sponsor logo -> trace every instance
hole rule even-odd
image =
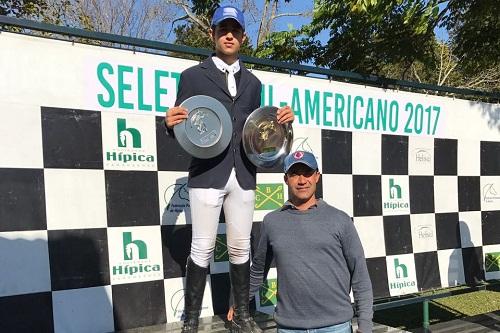
[[[141,136],[140,131],[135,128],[127,128],[126,119],[118,118],[117,121],[117,131],[118,147],[125,148],[142,148]]]
[[[394,263],[395,277],[397,281],[390,282],[389,285],[390,289],[401,289],[409,287],[414,287],[416,284],[416,282],[412,280],[407,280],[409,275],[407,265],[403,264],[399,262],[399,258],[395,258],[393,262]]]
[[[171,310],[174,317],[181,320],[183,319],[184,307],[184,299],[185,289],[179,289],[173,293],[170,299],[170,310]],[[208,309],[208,306],[202,304],[201,311]]]
[[[280,208],[284,203],[284,188],[282,183],[275,184],[257,184],[256,191],[255,206],[255,210],[272,210]]]
[[[403,199],[403,194],[402,187],[395,182],[394,178],[389,178],[389,200],[383,203],[384,209],[388,210],[397,211],[405,210],[409,209],[409,205],[408,201]]]
[[[500,270],[500,252],[494,252],[490,253],[486,253],[485,258],[485,268],[486,272],[499,272]]]
[[[401,289],[409,287],[413,287],[416,285],[415,281],[398,281],[394,282],[391,282],[390,284],[390,288],[393,289]]]
[[[260,302],[260,306],[272,306],[276,305],[277,301],[277,279],[267,279],[265,283],[262,286],[259,291]]]
[[[180,289],[173,293],[170,300],[170,307],[174,317],[181,317],[183,313],[184,309],[184,289]]]
[[[154,162],[154,156],[152,155],[147,155],[134,153],[110,152],[108,152],[110,151],[106,152],[106,160],[110,162],[121,162],[125,164],[129,162]]]
[[[189,193],[187,187],[187,183],[186,182],[182,183],[176,183],[169,186],[165,190],[163,195],[164,201],[167,205],[166,210],[171,213],[179,213],[183,212],[190,207],[189,200]]]
[[[482,191],[483,201],[486,203],[491,203],[497,200],[500,200],[500,196],[495,187],[493,183],[491,183],[484,185]]]
[[[421,225],[417,227],[417,232],[418,238],[422,239],[426,239],[433,238],[434,234],[431,225]]]
[[[428,164],[426,163],[431,163],[432,158],[430,152],[426,149],[422,148],[418,148],[414,150],[415,162],[419,163],[423,163]]]
[[[296,151],[306,151],[312,153],[315,157],[318,162],[318,164],[321,159],[321,156],[318,156],[315,154],[311,144],[309,144],[309,137],[301,137],[294,139],[294,140],[292,145],[294,153]]]
[[[132,232],[123,232],[122,236],[123,238],[123,250],[124,260],[143,259],[147,259],[147,247],[145,242],[141,240],[132,240]]]
[[[395,184],[395,182],[393,178],[390,178],[389,181],[390,198],[393,199],[398,198],[396,199],[401,199],[402,197],[401,187],[400,186]]]
[[[123,262],[113,266],[112,271],[113,276],[132,276],[135,274],[159,272],[161,268],[159,264],[152,264],[148,259],[148,255],[147,244],[142,240],[133,240],[131,232],[122,232],[123,248]]]
[[[395,257],[394,262],[395,275],[397,279],[403,278],[407,278],[408,277],[408,273],[407,266],[399,263],[399,259]]]
[[[314,154],[313,150],[311,146],[308,141],[309,138],[307,137],[301,137],[294,140],[293,146],[296,146],[295,151],[306,151],[310,152]]]
[[[216,237],[216,241],[214,253],[214,261],[217,262],[222,262],[227,261],[229,260],[228,251],[227,247],[226,234],[218,234]]]
[[[150,154],[146,154],[142,148],[142,137],[140,132],[137,128],[127,127],[126,119],[122,118],[116,118],[116,148],[106,152],[105,158],[108,163],[113,163],[112,165],[149,165],[155,162],[155,157]]]

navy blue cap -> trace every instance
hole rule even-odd
[[[306,165],[310,168],[315,170],[319,170],[318,165],[315,156],[311,152],[303,151],[296,151],[287,156],[284,161],[284,172],[287,173],[290,168],[294,165],[298,163],[301,163]]]
[[[223,6],[218,8],[217,8],[212,18],[211,25],[212,27],[216,26],[221,22],[226,19],[233,19],[237,21],[239,23],[243,30],[245,30],[245,24],[243,12],[238,9],[232,6]]]

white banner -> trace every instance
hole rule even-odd
[[[148,115],[161,115],[175,103],[176,89],[181,72],[197,62],[162,56],[98,47],[17,35],[3,32],[0,38],[2,77],[0,84],[0,99],[6,102],[67,107],[71,105],[76,108]],[[342,83],[323,79],[258,71],[252,71],[263,83],[262,104],[278,106],[290,105],[296,114],[296,126],[352,131],[360,131],[402,135],[450,138],[475,138],[480,137],[484,140],[497,140],[499,133],[500,105],[484,103]]]

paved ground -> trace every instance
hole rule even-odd
[[[491,313],[439,323],[431,326],[428,332],[437,333],[481,333],[500,332],[500,311],[496,311]],[[181,329],[181,323],[168,324],[153,326],[121,331],[123,333],[180,333]],[[202,318],[200,326],[200,333],[209,333],[228,332],[227,325],[220,317],[215,316],[211,318]],[[276,332],[276,326],[271,316],[263,315],[258,315],[256,319],[262,329],[267,333],[272,333]],[[402,330],[375,323],[373,333],[394,332],[407,332]],[[411,332],[416,333],[423,333],[423,329],[412,329]],[[352,326],[357,327],[354,321]]]
[[[219,317],[216,316],[211,318],[203,318],[200,324],[200,328],[199,333],[220,333],[229,331],[225,322]],[[133,330],[119,331],[122,333],[179,333],[181,332],[181,326],[180,322],[175,324],[170,324],[153,326],[134,329]],[[260,327],[267,333],[272,333],[276,332],[276,325],[272,319],[272,316],[264,315],[261,314],[256,316],[256,320]],[[374,328],[373,333],[394,332],[407,332],[402,330],[391,328],[387,326],[379,324],[374,324]],[[354,320],[353,325],[356,329],[356,323]]]
[[[469,317],[431,325],[430,330],[433,333],[481,333],[500,332],[500,311],[495,311],[495,312]],[[422,332],[422,330],[412,330],[413,333]]]

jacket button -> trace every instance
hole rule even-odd
[[[236,121],[236,117],[233,117],[233,121]]]

